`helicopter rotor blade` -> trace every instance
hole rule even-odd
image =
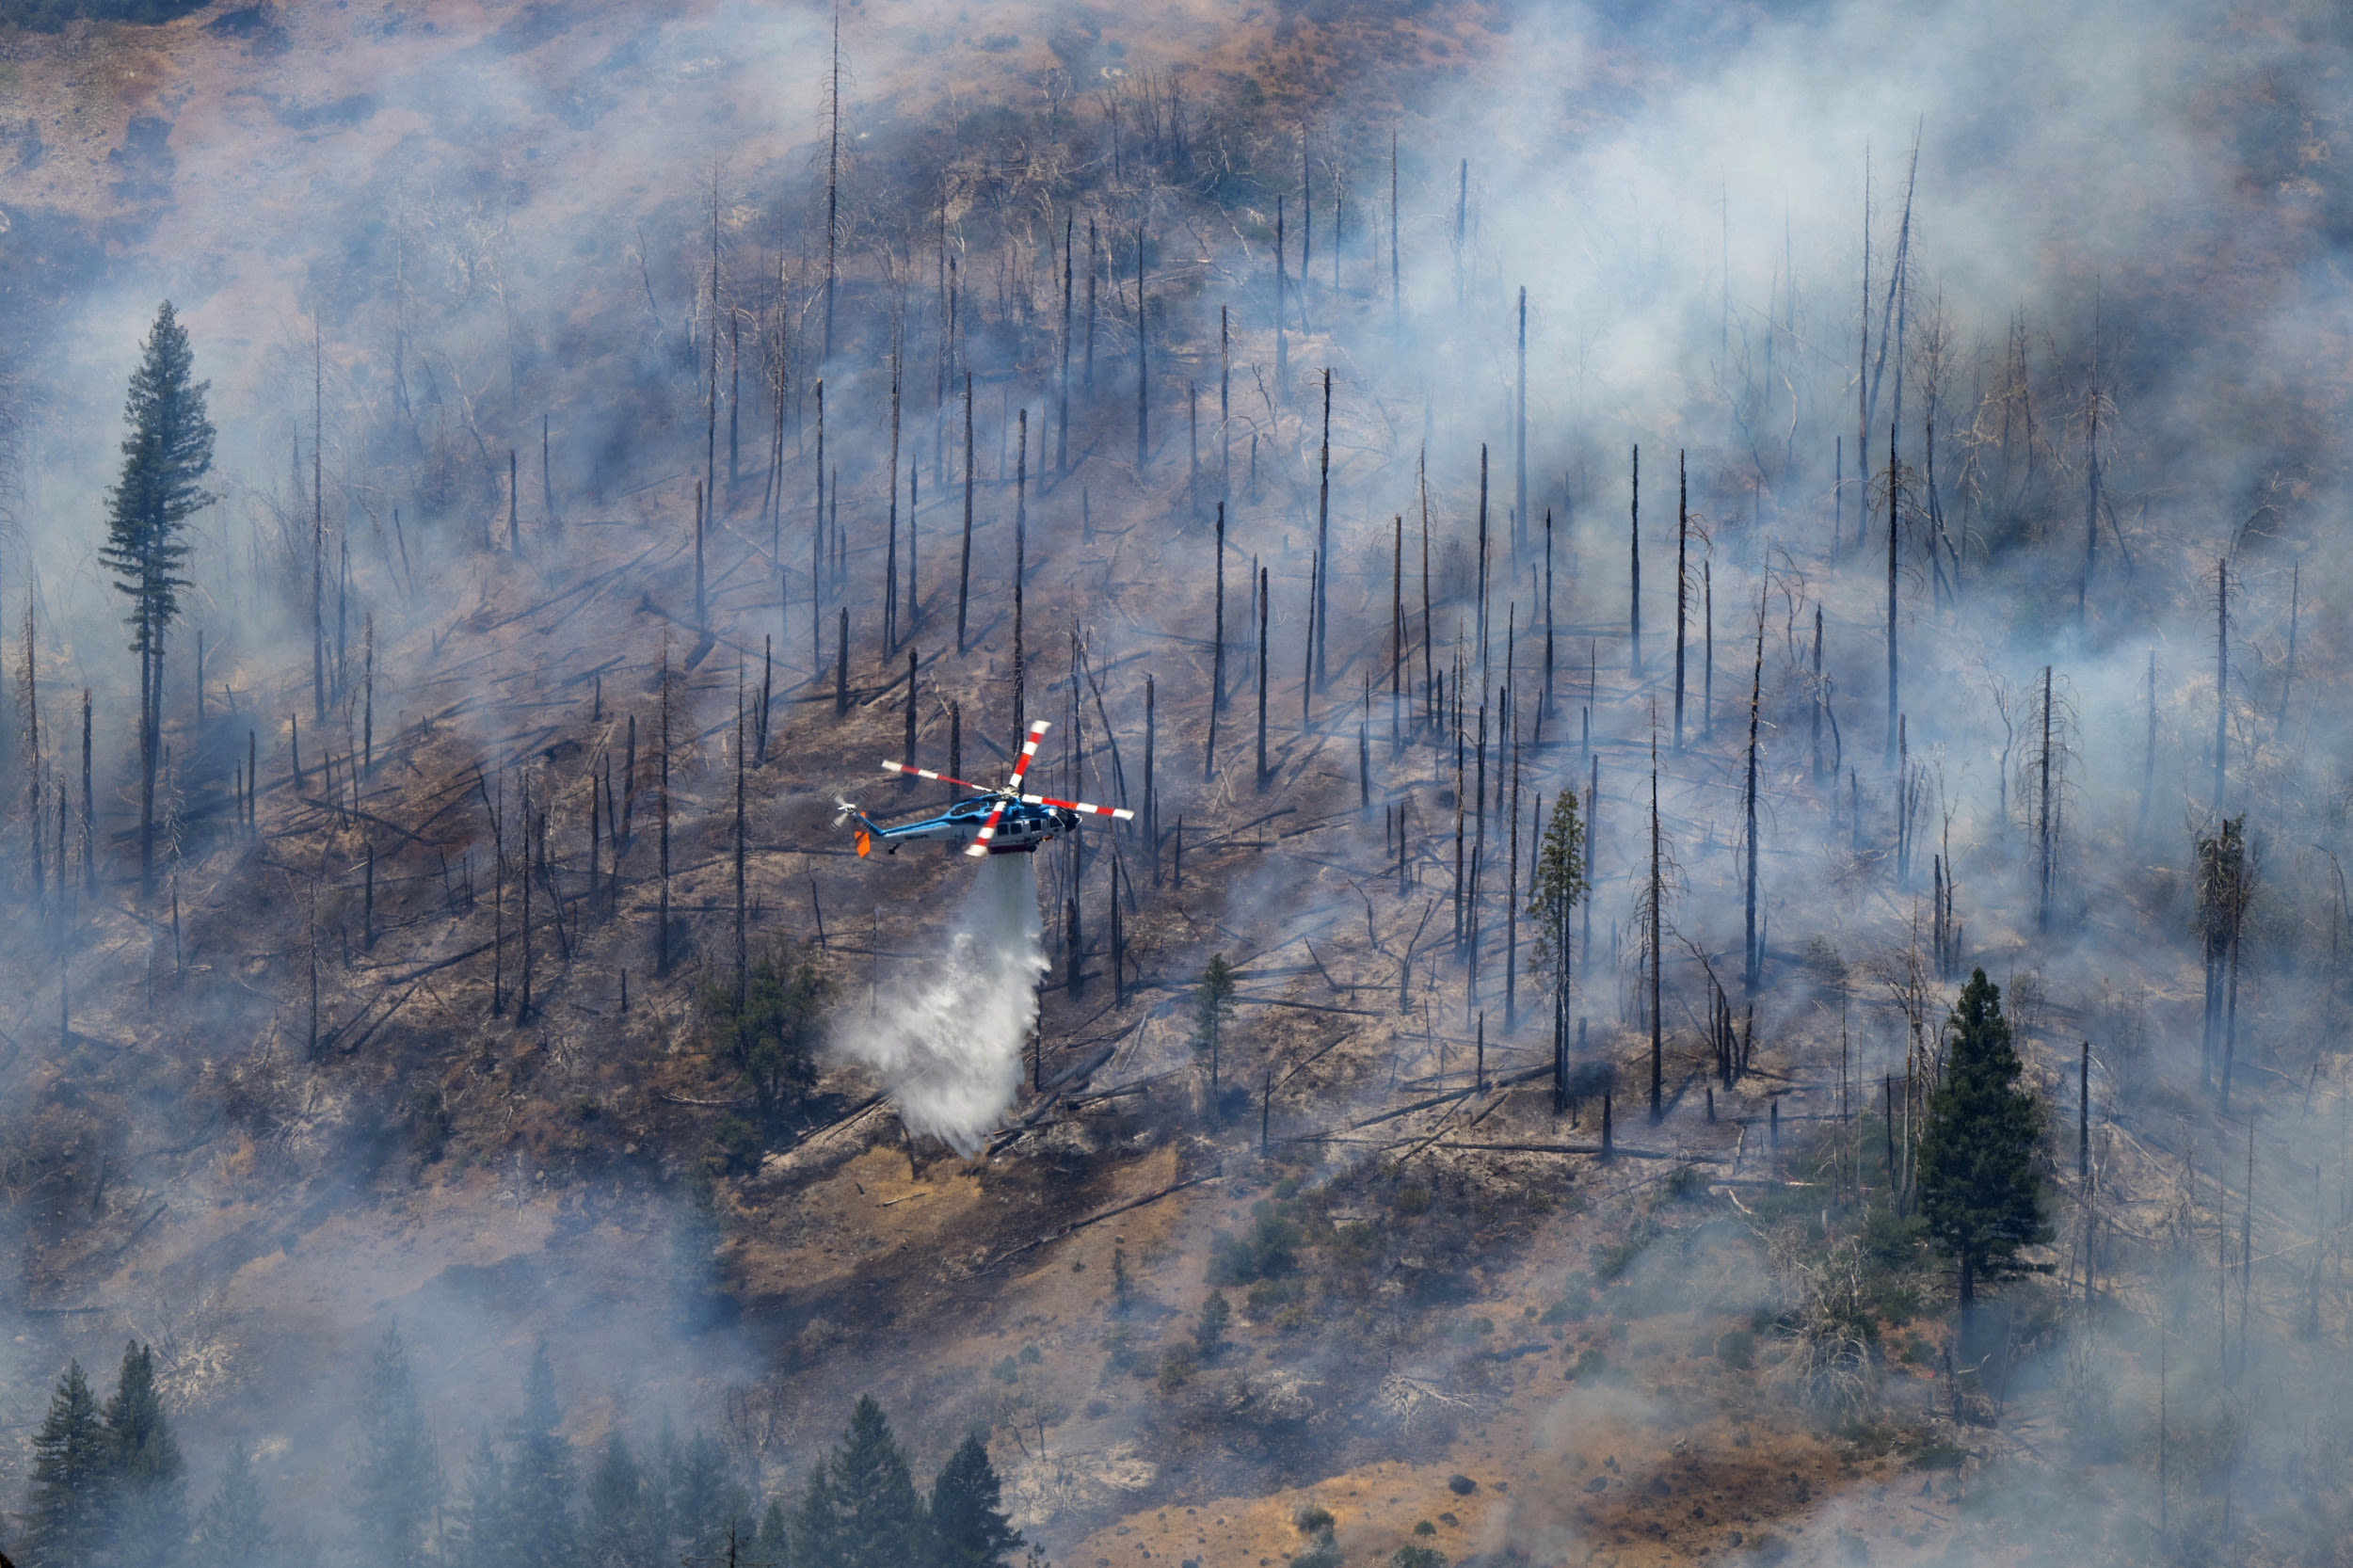
[[[989,787],[965,781],[935,771],[919,768],[896,761],[884,761],[882,765],[883,771],[909,776],[917,778],[945,782],[962,788],[973,790],[987,790]]]
[[[1040,719],[1032,723],[1005,790],[1008,794],[1016,794],[1026,770],[1034,757],[1042,738],[1050,727],[1050,721]]]
[[[1008,797],[1001,796],[979,830],[976,839],[964,852],[968,856],[983,857],[990,853],[990,842],[1004,813]]]
[[[1127,808],[1112,808],[1082,802],[1062,800],[1037,795],[1022,795],[1021,799],[1025,804],[1041,805],[1122,820],[1132,820],[1136,812]]]

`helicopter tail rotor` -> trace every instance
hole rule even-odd
[[[835,822],[836,827],[855,824],[853,835],[857,856],[864,858],[871,853],[874,832],[879,831],[866,818],[857,805],[837,795],[835,804],[838,813]]]

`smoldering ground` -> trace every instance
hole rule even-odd
[[[1091,1087],[1190,1064],[1180,997],[1211,951],[1246,962],[1217,1159],[1328,1149],[1346,1181],[1472,1166],[1436,1206],[1560,1186],[1598,1134],[1553,1120],[1541,1076],[1498,1102],[1468,1088],[1483,1040],[1502,1079],[1549,1059],[1513,927],[1535,797],[1598,787],[1592,935],[1577,955],[1584,1061],[1614,1069],[1618,1132],[1751,1177],[1778,1098],[1793,1128],[1848,1117],[1933,1059],[1934,1027],[1962,965],[1984,962],[2025,1006],[2035,1080],[2061,1113],[2093,1037],[2094,1165],[2089,1185],[2056,1128],[2057,1247],[2022,1304],[2002,1400],[1915,1372],[1881,1303],[1877,1403],[1836,1417],[1970,1453],[1969,1496],[2104,1499],[2085,1548],[2126,1551],[2153,1512],[2290,1556],[2305,1506],[2265,1492],[2271,1477],[2325,1478],[2326,1367],[2296,1336],[2341,1317],[2326,1177],[2345,916],[2334,863],[2342,673],[2332,556],[2318,546],[2339,489],[2341,132],[2333,19],[2133,8],[1895,17],[1868,6],[1641,24],[1579,11],[1183,18],[1198,52],[1124,34],[1115,18],[1048,9],[981,29],[943,12],[886,29],[852,8],[837,288],[824,290],[823,19],[504,16],[347,35],[326,14],[288,14],[282,54],[185,27],[165,55],[174,163],[160,198],[40,184],[11,234],[135,219],[123,254],[43,285],[12,384],[34,393],[3,597],[40,584],[29,666],[43,703],[91,687],[102,838],[125,823],[127,692],[106,586],[88,562],[132,346],[157,295],[186,305],[223,428],[199,585],[212,696],[194,702],[194,647],[176,640],[171,703],[188,918],[108,891],[77,906],[72,1049],[35,1049],[60,1006],[51,939],[26,928],[13,964],[27,1092],[70,1113],[118,1047],[250,1139],[260,1175],[202,1144],[152,1183],[422,1203],[402,1153],[446,1117],[508,1240],[600,1161],[624,1185],[676,1180],[720,1109],[742,1110],[723,1066],[659,1076],[694,1022],[656,952],[728,964],[733,688],[774,678],[748,900],[813,940],[829,911],[854,1026],[862,917],[886,896],[818,853],[826,826],[798,806],[918,738],[945,760],[943,699],[961,703],[961,744],[1003,747],[1017,667],[1031,703],[1078,708],[1069,792],[1141,805],[1144,675],[1156,676],[1159,828],[1042,867],[1048,1051],[1075,1017],[1172,1004]],[[1160,1496],[1442,1448],[1429,1428],[1368,1422],[1364,1447],[1324,1443],[1294,1382],[1352,1356],[1283,1326],[1270,1284],[1250,1318],[1252,1371],[1213,1366],[1171,1408],[1272,1412],[1241,1458],[1171,1463]],[[2196,940],[2198,839],[2248,811],[2262,872],[2237,945],[2231,1117]],[[518,914],[491,812],[527,796],[557,846],[536,1031],[487,1024]],[[1465,1226],[1350,1265],[1401,1340],[1502,1289]],[[58,1197],[40,1234],[35,1306],[136,1293],[96,1248],[56,1251],[95,1218],[127,1233],[148,1216],[49,1143]],[[1019,1369],[1073,1444],[1162,1443],[1149,1404]],[[1518,1233],[1514,1303],[1546,1313],[1623,1237]],[[2105,1395],[2111,1447],[2066,1493],[2007,1469]],[[1755,1019],[1741,984],[1750,691],[1757,693],[1761,931]],[[62,1349],[160,1333],[119,1306],[24,1351],[11,1384],[25,1423]],[[951,952],[948,872],[888,893],[892,950]],[[197,1271],[215,1244],[191,1201],[167,1208],[120,1267]],[[1720,981],[1758,1054],[1705,1119],[1708,1016]],[[1443,1338],[1412,1376],[1446,1395],[1543,1367]],[[1139,1094],[1088,1112],[1160,1151],[1197,1136],[1181,1104]],[[421,833],[376,893],[394,947],[372,946],[362,812]],[[341,808],[374,703],[408,794]],[[798,1435],[846,1374],[801,1368],[746,1384],[796,1414]],[[101,1096],[132,1151],[188,1143],[172,1109]],[[1768,1307],[1758,1358],[1777,1367],[1785,1288],[1710,1308],[1712,1343]],[[265,774],[261,850],[221,834],[241,757]],[[1077,1114],[1032,1135],[1075,1178],[1110,1146]],[[1629,447],[1643,458],[1641,658],[1628,614]],[[674,764],[675,888],[655,888],[656,750]],[[1666,1126],[1647,1127],[1649,982],[1657,950]],[[561,1304],[427,1339],[478,1358]],[[331,1052],[307,1062],[312,960],[324,952]],[[1515,439],[1517,287],[1529,284],[1528,441]],[[584,853],[608,799],[633,811],[621,860]],[[1900,668],[1889,724],[1887,540],[1896,536]],[[1189,1314],[1207,1217],[1160,1289]],[[1662,920],[1651,891],[1651,737],[1658,735]],[[1299,1252],[1352,1258],[1357,1240],[1302,1215]],[[1225,636],[1215,639],[1214,501],[1226,501]],[[314,1417],[272,1377],[257,1406],[292,1431]],[[1414,1096],[1450,1096],[1405,1125],[1353,1128]],[[1319,372],[1336,371],[1327,514]],[[1269,572],[1263,667],[1243,573]],[[903,402],[895,472],[886,354],[897,343]],[[1057,1301],[1074,1365],[1092,1301]],[[334,702],[312,703],[313,647],[332,650]],[[932,1129],[985,1132],[991,1092]],[[1269,769],[1257,767],[1261,669],[1271,685]],[[972,568],[962,568],[967,450],[973,459]],[[70,781],[71,725],[37,748]],[[1488,446],[1488,548],[1478,542],[1480,445]],[[665,624],[674,729],[658,744]]]

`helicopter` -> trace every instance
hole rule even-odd
[[[1032,723],[1006,786],[993,789],[891,760],[882,762],[884,772],[984,792],[957,802],[944,813],[888,827],[873,823],[858,806],[837,796],[837,825],[852,824],[857,856],[868,856],[878,840],[889,855],[907,842],[965,842],[964,855],[979,858],[994,854],[1029,853],[1078,827],[1083,814],[1132,821],[1133,810],[1022,793],[1021,782],[1051,722],[1040,719]]]

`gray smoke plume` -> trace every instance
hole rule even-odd
[[[836,1024],[834,1048],[882,1075],[909,1131],[937,1137],[967,1156],[974,1155],[1014,1100],[1019,1086],[1023,1047],[1037,1018],[1036,984],[1047,971],[1032,856],[992,855],[976,870],[942,956],[904,970],[878,993],[872,1011],[846,1010]]]

